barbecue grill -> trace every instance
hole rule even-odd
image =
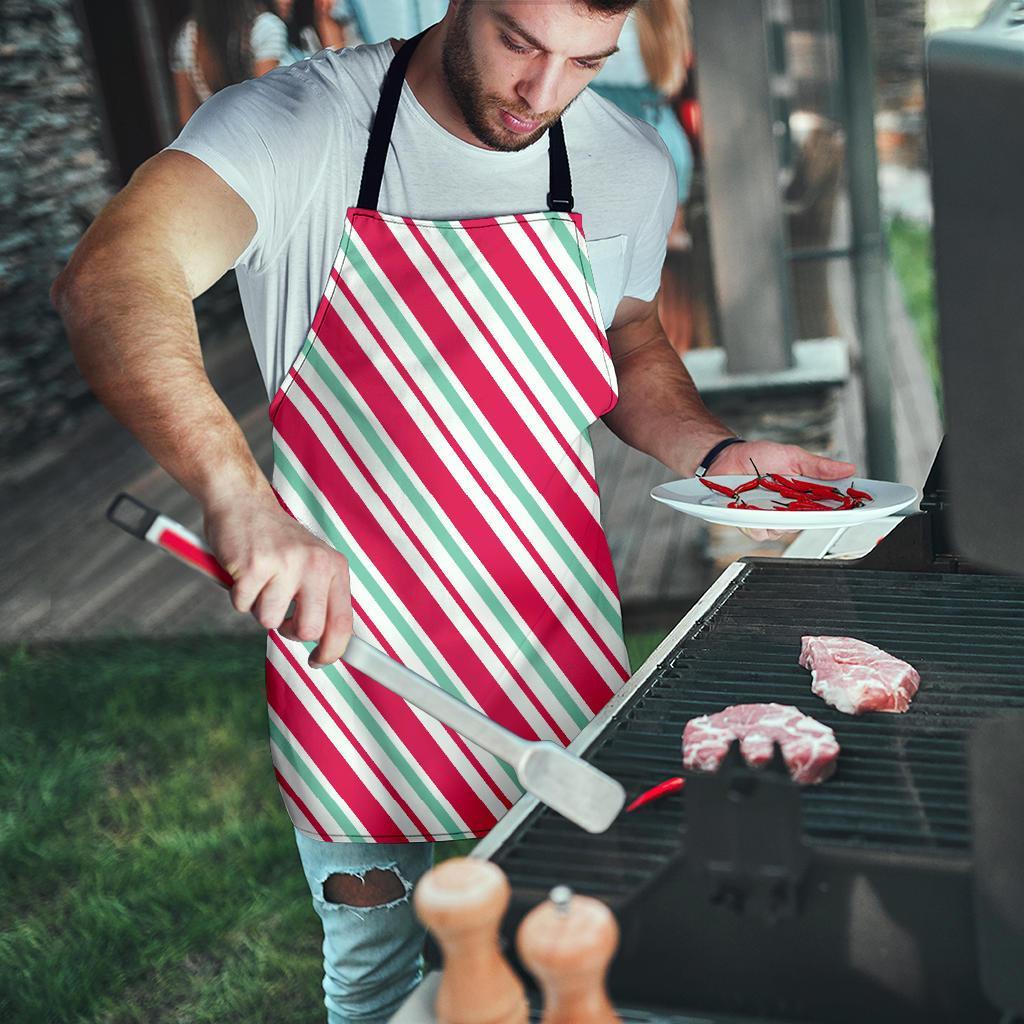
[[[606,834],[590,837],[541,807],[518,806],[480,847],[510,878],[514,901],[504,926],[509,948],[520,918],[558,883],[607,901],[619,918],[623,939],[610,976],[611,993],[620,1002],[702,1014],[705,1020],[841,1021],[999,1021],[1002,1017],[983,992],[976,923],[969,754],[973,726],[1024,710],[1024,579],[973,572],[948,551],[923,549],[924,542],[945,535],[940,459],[925,488],[927,511],[904,522],[869,557],[855,563],[754,559],[732,565],[617,699],[576,741],[588,760],[623,783],[631,796],[680,771],[680,736],[686,720],[740,702],[790,703],[834,729],[842,747],[837,775],[820,786],[801,789],[790,782],[781,763],[764,771],[750,770],[734,755],[716,775],[690,775],[685,791],[620,819]],[[916,665],[924,681],[909,714],[851,717],[836,712],[810,693],[808,673],[797,664],[801,634],[854,635]]]
[[[992,517],[984,503],[1024,499],[1021,482],[1004,483],[1008,468],[1019,474],[1024,434],[1024,321],[1005,293],[1024,260],[1024,121],[1006,114],[1024,108],[1024,3],[999,4],[978,31],[939,36],[929,51],[931,148],[935,159],[937,277],[950,430],[924,488],[921,511],[906,517],[870,555],[856,562],[748,559],[730,566],[620,693],[579,736],[571,748],[625,785],[631,797],[681,769],[681,732],[686,720],[741,702],[793,704],[833,729],[842,746],[836,775],[820,786],[792,785],[779,755],[764,770],[749,769],[734,748],[716,774],[690,774],[683,791],[619,819],[605,835],[589,836],[532,800],[521,800],[474,853],[499,863],[510,879],[514,899],[502,928],[510,958],[519,921],[557,884],[606,900],[618,918],[623,937],[608,980],[614,1002],[627,1024],[720,1024],[759,1021],[1002,1024],[1024,1018],[1024,582],[1024,551],[1018,513]],[[808,673],[797,663],[802,634],[853,635],[917,666],[923,682],[908,714],[844,716],[811,694]],[[1006,434],[996,412],[1010,416]]]
[[[613,702],[576,741],[575,749],[635,794],[680,770],[680,738],[685,721],[735,703],[772,702],[792,704],[834,729],[842,747],[836,776],[819,786],[800,789],[789,781],[780,757],[766,771],[748,769],[735,750],[716,775],[691,775],[683,792],[621,818],[604,836],[584,836],[557,816],[527,802],[517,806],[478,850],[505,869],[515,895],[504,930],[510,952],[519,919],[557,883],[608,901],[620,922],[623,937],[608,983],[626,1020],[1006,1023],[1024,1017],[1024,581],[1024,535],[1020,528],[1020,468],[1024,459],[1024,320],[1007,293],[1024,260],[1024,122],[1005,113],[1024,108],[1024,3],[996,4],[981,28],[933,38],[928,56],[930,145],[933,156],[938,290],[949,434],[928,477],[920,512],[908,517],[867,557],[857,562],[746,560],[731,566]],[[918,667],[923,682],[909,713],[845,717],[813,696],[797,659],[803,634],[856,636]]]

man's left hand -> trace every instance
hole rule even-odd
[[[856,466],[851,463],[838,461],[817,455],[797,446],[767,441],[752,441],[731,445],[713,462],[708,472],[708,476],[733,475],[755,475],[755,469],[763,474],[774,473],[799,476],[819,480],[834,480],[852,476],[856,471]],[[752,528],[741,531],[756,541],[776,539],[788,531],[757,529]]]

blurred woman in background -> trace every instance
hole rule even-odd
[[[339,0],[275,0],[275,8],[278,15],[287,24],[289,62],[294,62],[313,55],[325,48],[341,48],[354,44],[347,29],[347,10]]]
[[[655,127],[671,154],[676,170],[681,205],[688,196],[693,167],[693,152],[675,110],[673,101],[682,90],[691,58],[692,44],[687,0],[647,0],[631,10],[620,35],[618,52],[609,57],[590,87],[631,115],[648,122]]]
[[[225,87],[266,73],[282,63],[288,63],[288,33],[285,23],[256,0],[193,0],[191,16],[181,25],[172,44],[170,65],[175,86],[179,123],[182,127],[195,110],[214,93]]]
[[[610,56],[589,87],[633,116],[652,124],[665,144],[675,167],[678,191],[678,207],[669,235],[659,300],[659,315],[670,343],[680,355],[692,346],[697,323],[703,332],[705,303],[699,287],[704,281],[703,266],[691,258],[692,239],[685,225],[684,207],[690,195],[695,154],[677,113],[675,101],[683,90],[692,58],[692,43],[688,0],[646,0],[632,9],[619,36],[619,51]]]

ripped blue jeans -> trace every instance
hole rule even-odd
[[[424,930],[415,918],[409,897],[417,881],[432,865],[434,850],[432,843],[382,844],[332,843],[310,838],[295,830],[297,845],[315,909],[323,924],[324,993],[328,1024],[384,1024],[398,1009],[421,978]],[[324,882],[334,874],[362,877],[372,869],[393,870],[405,888],[405,895],[382,906],[356,907],[325,900]]]

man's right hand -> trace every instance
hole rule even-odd
[[[319,539],[284,511],[271,493],[270,498],[207,505],[204,510],[204,533],[215,555],[234,580],[230,598],[237,611],[251,613],[266,629],[275,629],[286,639],[319,643],[308,659],[313,668],[336,662],[343,655],[352,633],[352,613],[348,563],[346,557]],[[293,615],[286,615],[293,599],[295,603]]]

